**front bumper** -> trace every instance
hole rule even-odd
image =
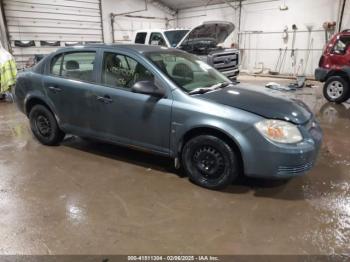
[[[299,128],[304,138],[302,142],[295,144],[286,144],[272,143],[266,140],[265,145],[260,144],[259,148],[256,148],[247,162],[245,160],[245,174],[250,177],[273,178],[289,178],[303,175],[313,167],[317,158],[322,142],[322,130],[316,121],[312,119],[304,126],[300,126]]]
[[[328,74],[330,70],[323,68],[320,67],[315,69],[315,78],[316,80],[321,82],[325,82]]]

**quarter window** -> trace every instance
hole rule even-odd
[[[166,46],[166,43],[163,37],[160,33],[152,33],[150,37],[149,44],[154,45],[162,46]]]
[[[93,82],[93,72],[95,57],[95,52],[74,52],[72,53],[66,53],[56,58],[54,58],[51,64],[51,74],[71,79],[79,80],[89,82]]]
[[[51,74],[59,76],[61,71],[61,67],[62,63],[63,55],[59,55],[57,56],[56,56],[52,59],[50,73],[51,71]]]
[[[146,68],[135,60],[127,56],[119,54],[107,52],[104,55],[103,64],[102,83],[109,86],[116,87],[127,88],[131,88],[136,82],[148,80],[150,81],[154,81],[154,75]]]

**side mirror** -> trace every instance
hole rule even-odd
[[[131,90],[132,92],[144,94],[153,96],[158,97],[164,97],[165,95],[165,93],[163,89],[159,89],[154,83],[155,82],[151,81],[147,80],[148,81],[141,81],[137,82],[132,86]]]

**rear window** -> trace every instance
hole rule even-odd
[[[336,54],[345,54],[348,47],[349,47],[350,41],[350,36],[340,36],[336,43],[335,44],[333,48],[333,52]]]
[[[145,44],[145,42],[147,34],[146,32],[140,32],[136,34],[135,43],[140,44]]]

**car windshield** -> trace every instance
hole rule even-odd
[[[190,30],[175,30],[171,31],[165,31],[164,33],[169,42],[172,47],[176,47],[178,44],[182,39],[189,31]]]
[[[210,91],[210,89],[214,89],[226,86],[232,82],[222,74],[195,56],[184,52],[174,50],[168,51],[150,52],[145,55],[162,71],[175,83],[181,88],[190,94],[199,91],[198,93],[204,93],[205,90]]]

